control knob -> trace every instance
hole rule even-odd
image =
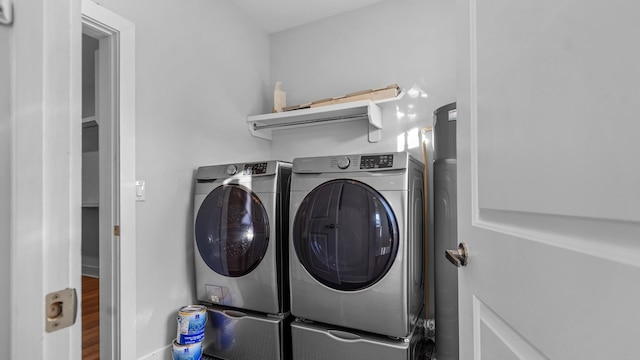
[[[235,165],[229,165],[226,170],[227,174],[229,175],[233,175],[237,173],[237,166]]]
[[[337,164],[338,168],[342,169],[346,169],[350,164],[350,159],[346,156],[339,159],[338,160]]]

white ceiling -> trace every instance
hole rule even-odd
[[[232,0],[237,6],[251,18],[262,28],[269,33],[273,33],[301,25],[374,4],[384,0]]]

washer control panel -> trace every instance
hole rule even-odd
[[[371,155],[361,156],[360,161],[360,169],[372,169],[389,168],[393,167],[393,161],[394,157],[393,154],[382,154],[380,155]]]
[[[293,159],[292,173],[320,174],[325,173],[362,172],[362,173],[375,172],[388,172],[394,170],[398,170],[407,169],[410,161],[417,162],[408,152],[388,152],[386,153],[379,153],[359,154],[332,156],[324,156],[300,158]]]
[[[260,162],[262,163],[245,164],[243,172],[244,175],[255,175],[266,174],[267,170],[267,162]]]

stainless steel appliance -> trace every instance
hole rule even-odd
[[[406,152],[384,153],[298,158],[293,160],[290,207],[290,255],[291,311],[294,316],[346,328],[397,337],[406,337],[412,332],[424,305],[425,291],[424,286],[423,165]]]
[[[457,184],[456,135],[456,102],[441,107],[434,111],[434,233],[435,269],[435,295],[436,351],[438,360],[455,360],[459,358],[458,341],[458,277],[457,269],[446,260],[444,254],[446,250],[457,248]]]
[[[373,359],[396,360],[424,360],[427,349],[426,343],[424,340],[423,327],[417,326],[406,338],[396,339],[374,334],[339,328],[331,325],[305,322],[297,319],[291,326],[292,334],[293,359],[300,360],[369,360]]]
[[[225,306],[271,314],[286,314],[289,310],[289,283],[287,274],[288,260],[287,236],[288,232],[288,189],[292,164],[279,161],[265,161],[263,162],[241,163],[201,167],[197,170],[194,203],[194,233],[196,289],[197,299],[205,303]]]
[[[206,355],[213,356],[217,359],[236,359],[240,360],[251,359],[283,359],[287,360],[291,359],[291,329],[290,325],[292,317],[283,316],[252,312],[218,306],[208,306],[208,321],[205,328],[205,334],[203,344],[203,350]]]

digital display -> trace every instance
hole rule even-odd
[[[385,168],[389,168],[393,167],[393,154],[386,154],[383,155],[362,156],[360,162],[360,169],[372,169]]]
[[[261,174],[265,174],[267,171],[267,164],[266,162],[264,163],[245,164],[243,172],[246,175]]]

